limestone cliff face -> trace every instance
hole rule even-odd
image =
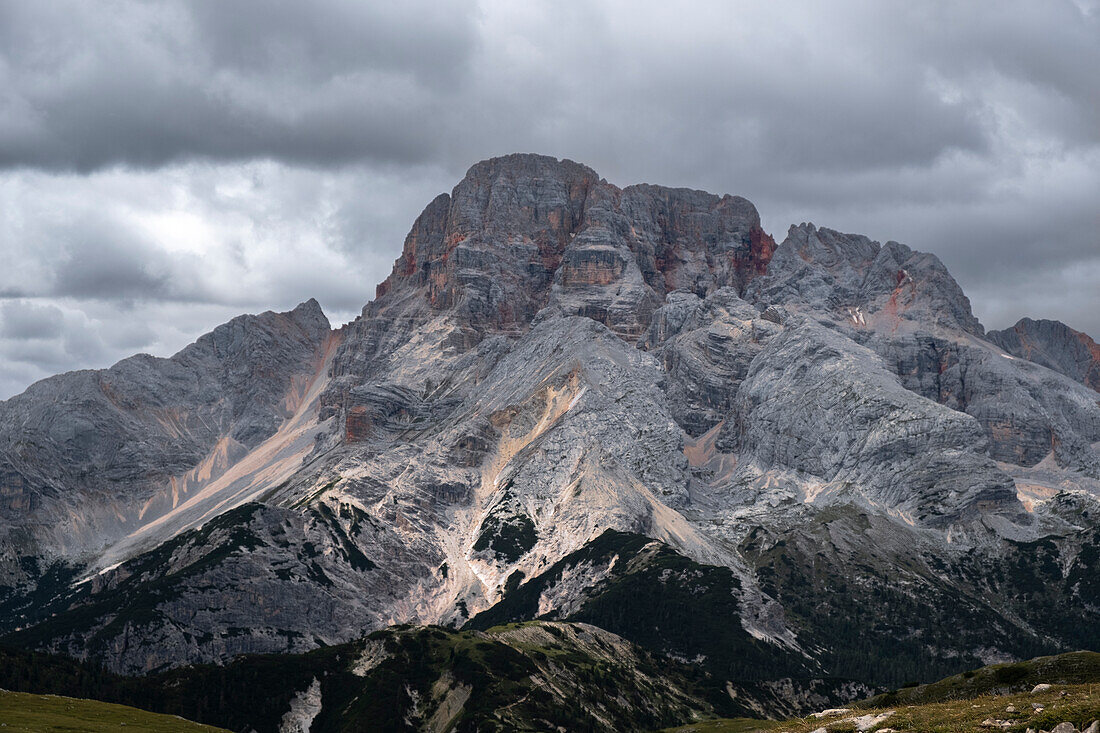
[[[390,277],[378,287],[377,299],[364,310],[365,317],[387,311],[411,291],[419,291],[432,312],[453,311],[460,322],[479,333],[524,331],[537,313],[551,303],[569,315],[586,315],[625,335],[636,336],[648,323],[650,314],[669,291],[683,289],[702,295],[718,287],[733,286],[739,290],[765,270],[776,245],[761,228],[757,210],[744,198],[647,185],[617,188],[583,165],[541,156],[514,155],[485,161],[472,167],[450,196],[439,195],[416,220]]]
[[[744,198],[647,185],[617,188],[583,165],[538,155],[513,155],[477,163],[449,195],[440,195],[425,208],[407,235],[401,255],[360,318],[346,327],[344,341],[334,359],[333,380],[323,399],[323,415],[338,415],[350,440],[357,440],[370,430],[372,409],[355,389],[401,359],[440,351],[458,356],[492,335],[518,336],[528,330],[537,315],[580,315],[602,323],[630,342],[642,337],[668,293],[681,290],[703,296],[725,286],[742,293],[748,283],[765,272],[776,243],[761,229],[757,209]]]
[[[723,438],[760,471],[794,470],[809,477],[813,494],[805,498],[817,502],[854,501],[885,507],[915,523],[939,526],[981,516],[983,512],[1020,512],[1013,481],[984,456],[987,441],[976,419],[922,398],[905,389],[874,353],[809,320],[791,322],[753,361],[725,427]]]
[[[931,254],[916,252],[897,242],[880,244],[860,235],[846,234],[808,224],[791,227],[786,240],[778,248],[767,276],[753,284],[748,298],[759,304],[779,303],[813,309],[854,327],[894,332],[915,327],[951,329],[981,337],[984,329],[972,313],[969,301],[939,259]]]
[[[1092,584],[1046,577],[1036,580],[1069,615],[1048,623],[1027,615],[1010,580],[975,575],[975,556],[1014,568],[1038,547],[1063,561],[1041,564],[1037,574],[1092,556],[1100,481],[1093,444],[1100,440],[1100,406],[1066,356],[1050,357],[1057,371],[1017,355],[1008,337],[986,336],[958,285],[935,256],[809,225],[794,227],[779,247],[761,228],[756,209],[743,198],[646,185],[617,188],[583,165],[540,156],[516,155],[477,163],[452,192],[434,199],[415,222],[391,274],[357,320],[333,333],[313,302],[291,312],[236,319],[167,361],[138,356],[107,371],[62,375],[0,405],[1,627],[26,626],[19,642],[103,657],[118,669],[139,670],[254,651],[300,650],[345,640],[398,621],[461,624],[610,529],[658,538],[695,563],[725,568],[742,634],[829,674],[840,669],[835,629],[804,613],[797,586],[814,583],[815,604],[843,583],[866,590],[861,607],[886,594],[910,610],[881,638],[944,638],[942,651],[914,643],[905,654],[960,659],[1074,642],[1073,633],[1100,604]],[[573,607],[613,569],[607,565],[562,568],[553,593],[529,599],[542,615]],[[945,638],[955,618],[939,604],[1011,632],[1001,647],[996,633]],[[929,604],[883,584],[902,570],[923,598],[968,600]],[[1006,599],[987,599],[989,587],[1006,588]]]

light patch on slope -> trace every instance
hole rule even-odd
[[[493,413],[490,419],[502,433],[495,450],[482,469],[482,479],[473,504],[481,509],[468,521],[471,532],[461,557],[462,563],[476,579],[484,591],[499,587],[505,580],[499,567],[473,556],[473,548],[485,519],[495,506],[493,497],[513,472],[512,463],[525,455],[572,410],[576,407],[587,392],[588,386],[582,383],[582,370],[577,366],[570,371],[560,385],[546,384],[520,405],[513,405]],[[534,426],[517,430],[517,423],[528,423],[520,417],[533,417]]]
[[[831,485],[825,482],[815,480],[811,480],[802,485],[804,492],[804,503],[813,504]]]
[[[504,410],[495,413],[502,434],[494,454],[486,467],[482,487],[491,486],[494,491],[499,485],[510,462],[549,430],[567,413],[576,406],[587,390],[587,385],[581,385],[579,368],[571,371],[562,386],[547,385],[521,406],[515,406],[511,421]],[[534,429],[523,431],[515,431],[514,418],[537,401],[542,403]]]
[[[296,694],[291,701],[289,710],[284,715],[280,723],[279,733],[309,733],[312,723],[322,708],[322,697],[320,681],[314,678],[308,688]]]
[[[200,464],[182,476],[170,477],[167,491],[153,495],[142,507],[138,516],[139,521],[144,520],[147,514],[159,516],[175,508],[192,495],[222,475],[233,465],[248,453],[247,449],[229,436],[222,436]]]
[[[618,560],[618,555],[614,555],[606,567],[594,568],[588,561],[563,570],[558,580],[551,586],[543,590],[539,598],[537,616],[542,616],[556,610],[558,617],[566,618],[578,609],[586,599],[584,592],[587,588],[595,586],[610,576]]]
[[[432,733],[447,733],[454,728],[452,724],[457,716],[461,713],[472,692],[472,686],[457,683],[449,672],[444,672],[434,684],[431,691],[432,699],[439,701],[435,711],[426,724],[426,730]]]
[[[353,662],[350,672],[360,677],[365,677],[375,668],[390,656],[386,653],[384,641],[380,639],[368,639],[365,643],[363,651],[359,658]]]
[[[74,588],[82,585],[95,577],[103,575],[119,567],[123,563],[120,561],[85,576],[72,584]]]
[[[579,391],[574,395],[565,409],[567,411],[573,408],[586,393],[588,388],[587,385],[583,385]]]
[[[997,466],[1012,477],[1015,483],[1018,499],[1027,511],[1032,512],[1037,504],[1048,500],[1061,492],[1072,492],[1086,493],[1100,499],[1100,480],[1088,476],[1078,471],[1063,469],[1057,463],[1052,451],[1038,463],[1030,467],[998,462]]]
[[[695,439],[685,434],[683,452],[691,467],[708,469],[713,475],[710,481],[712,485],[724,483],[732,474],[737,466],[737,455],[718,452],[716,444],[718,435],[725,424],[724,418],[705,433]]]
[[[334,333],[329,337],[310,384],[298,402],[298,410],[273,435],[197,490],[182,503],[107,548],[94,565],[99,568],[123,561],[249,501],[255,500],[268,490],[287,480],[300,469],[303,460],[313,448],[315,436],[326,426],[318,421],[320,396],[328,382],[329,367],[340,340],[339,333]]]
[[[723,565],[745,571],[735,554],[721,550],[693,524],[680,513],[667,505],[635,476],[607,456],[599,458],[587,453],[579,470],[583,473],[585,491],[575,498],[570,513],[575,517],[583,518],[586,524],[584,536],[593,536],[616,524],[592,520],[599,514],[592,509],[619,507],[637,517],[647,517],[650,525],[644,533],[669,544],[690,558],[703,564]],[[625,531],[638,531],[638,528],[627,524],[617,527]]]

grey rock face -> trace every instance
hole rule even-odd
[[[73,372],[44,380],[0,405],[0,545],[15,556],[41,554],[75,556],[104,544],[160,516],[185,499],[201,481],[187,474],[206,460],[210,472],[220,471],[272,435],[293,413],[320,364],[320,354],[329,334],[329,323],[313,299],[288,313],[239,317],[204,336],[168,360],[142,355],[129,358],[106,370]],[[13,532],[20,538],[9,545]]]
[[[992,331],[987,334],[989,340],[1012,355],[1041,365],[1065,375],[1095,390],[1100,392],[1100,346],[1086,334],[1076,331],[1059,321],[1024,318],[1011,328],[1000,331]]]
[[[365,309],[364,316],[374,318],[394,311],[410,292],[419,291],[432,312],[454,311],[459,322],[478,333],[522,331],[540,309],[553,302],[567,314],[588,315],[625,334],[639,335],[667,292],[684,288],[701,295],[719,286],[742,288],[765,270],[775,244],[760,228],[757,210],[746,199],[642,184],[620,190],[583,165],[542,156],[514,155],[482,162],[472,167],[450,196],[441,195],[426,208],[412,228],[392,274],[379,286],[377,300]]]
[[[1033,466],[1051,454],[1060,465],[1094,473],[1095,458],[1090,444],[1100,439],[1100,411],[1095,400],[1086,388],[1055,372],[1006,355],[985,342],[955,337],[916,333],[911,336],[865,334],[859,339],[880,353],[906,386],[917,393],[974,416],[983,425],[990,440],[989,454],[999,461],[1025,466]]]
[[[1099,440],[1100,409],[1087,392],[1045,369],[1036,369],[1016,358],[1006,358],[990,342],[1000,340],[1011,344],[1012,338],[1003,333],[986,340],[965,296],[938,259],[891,241],[883,246],[862,236],[844,234],[806,224],[793,228],[777,250],[766,275],[751,284],[747,297],[759,304],[778,304],[797,309],[879,353],[908,389],[977,418],[989,440],[988,453],[998,461],[1031,467],[1051,453],[1060,466],[1097,475],[1097,458],[1091,444]],[[1085,343],[1063,332],[1063,338]]]
[[[803,501],[857,501],[871,507],[890,507],[890,511],[919,524],[946,525],[994,511],[1020,512],[1013,483],[985,454],[986,439],[975,419],[926,400],[905,389],[874,353],[807,319],[787,325],[755,358],[738,393],[736,405],[718,440],[725,451],[737,453],[740,471],[794,470],[808,493]]]
[[[68,632],[71,616],[61,616],[18,641],[103,657],[118,669],[148,670],[174,659],[217,660],[248,651],[294,650],[356,637],[368,630],[417,618],[460,623],[493,601],[509,577],[516,572],[530,576],[606,527],[642,531],[690,546],[696,555],[717,554],[672,507],[686,502],[687,462],[681,450],[683,436],[664,406],[657,361],[590,319],[574,317],[543,320],[479,379],[461,382],[467,397],[377,385],[364,390],[377,418],[375,429],[314,461],[288,486],[274,488],[246,522],[221,517],[121,567],[97,577],[79,617],[95,621]],[[115,608],[130,604],[106,593],[115,585],[133,595],[166,583],[171,590],[152,604],[152,619],[112,620]],[[104,646],[81,650],[80,640],[94,635]],[[460,465],[449,460],[459,450],[469,457]],[[242,629],[223,637],[224,628]]]
[[[414,353],[421,361],[429,351],[442,350],[457,357],[496,333],[516,337],[529,328],[537,313],[584,316],[600,322],[631,341],[641,337],[667,293],[682,288],[701,295],[729,286],[740,292],[765,270],[775,248],[752,204],[742,198],[645,185],[617,189],[585,166],[536,155],[512,155],[475,164],[451,194],[438,196],[417,219],[390,276],[378,288],[377,298],[364,308],[363,317],[348,325],[332,366],[332,380],[322,398],[322,418],[334,415],[346,422],[357,402],[350,392],[356,386],[407,364]],[[352,415],[351,431],[356,433],[359,418]]]
[[[665,304],[654,315],[653,321],[640,345],[659,357],[666,373],[665,390],[673,416],[689,436],[698,437],[717,425],[733,408],[735,397],[752,361],[770,337],[781,330],[775,322],[764,317],[752,306],[740,299],[733,288],[721,288],[703,299],[684,291],[670,293]]]
[[[576,163],[535,156],[510,156],[476,164],[449,197],[442,196],[433,201],[417,221],[391,276],[379,287],[379,295],[410,288],[423,288],[433,310],[458,309],[464,321],[483,329],[507,330],[523,327],[546,302],[552,278],[570,238],[583,226],[586,208],[594,204],[588,197],[599,198],[600,180],[593,171]]]

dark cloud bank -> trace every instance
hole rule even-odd
[[[0,279],[0,398],[55,370],[104,364],[138,349],[166,354],[235,312],[287,307],[316,294],[335,321],[351,317],[385,274],[418,210],[480,158],[516,151],[542,152],[583,161],[619,185],[644,181],[742,194],[754,201],[777,238],[801,220],[902,242],[938,254],[962,283],[987,327],[1005,327],[1023,315],[1058,318],[1100,336],[1100,58],[1100,8],[1094,0],[1037,0],[991,4],[940,2],[734,3],[536,2],[142,2],[89,3],[0,0]]]

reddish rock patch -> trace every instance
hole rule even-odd
[[[748,258],[741,270],[752,276],[765,274],[777,246],[772,236],[768,234],[757,224],[750,228],[750,250]]]
[[[1083,380],[1085,384],[1096,391],[1100,391],[1100,345],[1085,333],[1075,331],[1076,338],[1084,345],[1088,352],[1090,357],[1090,363],[1087,368]]]
[[[345,420],[345,441],[349,443],[359,442],[369,437],[373,427],[371,417],[366,406],[361,405],[351,407],[348,411]]]

